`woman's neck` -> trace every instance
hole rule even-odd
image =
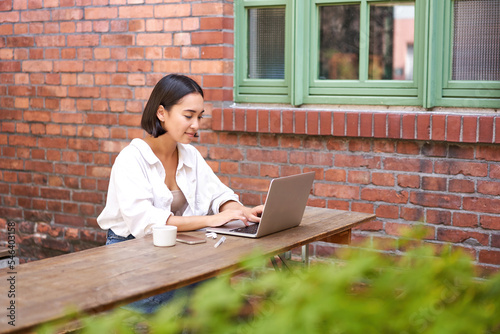
[[[156,138],[148,137],[144,139],[149,145],[157,157],[162,161],[167,161],[173,159],[177,160],[177,142],[169,140],[163,135]]]

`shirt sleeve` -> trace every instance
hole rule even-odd
[[[142,164],[136,159],[129,159],[119,156],[116,160],[112,170],[110,182],[113,188],[113,192],[116,200],[116,204],[123,220],[134,237],[139,238],[152,232],[153,225],[164,225],[171,214],[169,207],[155,207],[154,202],[155,201],[153,187],[159,187],[164,186],[163,181],[149,179],[155,174],[147,172],[148,165]],[[166,190],[161,202],[171,204],[171,194],[165,186]]]
[[[225,203],[229,201],[235,201],[240,203],[238,196],[234,192],[234,191],[223,183],[213,171],[198,151],[197,152],[197,156],[198,182],[206,195],[209,199],[209,210],[208,214],[218,214],[220,211],[220,207]]]

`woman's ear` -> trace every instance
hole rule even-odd
[[[161,121],[159,122],[164,122],[165,120],[165,112],[166,112],[164,107],[161,105],[160,104],[157,110],[157,112],[156,114],[158,118]]]

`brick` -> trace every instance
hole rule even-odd
[[[394,114],[390,113],[387,120],[388,122],[388,138],[397,139],[401,138],[402,120],[402,115],[400,114]]]
[[[5,23],[12,22],[12,23],[21,21],[20,20],[20,17],[19,12],[16,12],[11,11],[7,12],[0,12],[0,22]]]
[[[418,142],[400,141],[398,141],[396,145],[396,149],[397,153],[403,154],[418,155],[420,152],[420,147]]]
[[[496,117],[495,120],[495,143],[500,143],[500,117]]]
[[[490,177],[493,178],[500,179],[500,166],[498,165],[490,165]]]
[[[423,176],[422,179],[422,189],[426,190],[441,191],[446,191],[447,189],[447,179],[438,177],[429,177]]]
[[[407,191],[398,191],[390,189],[365,188],[361,190],[361,199],[369,201],[379,201],[388,203],[399,204],[403,204],[408,202],[408,198],[409,196]]]
[[[345,136],[345,124],[346,114],[342,112],[334,112],[333,115],[333,135],[336,136]]]
[[[386,138],[387,134],[387,114],[383,113],[374,113],[373,116],[373,136],[376,138]]]
[[[319,132],[320,135],[330,135],[332,134],[333,126],[332,121],[333,117],[331,112],[324,112],[324,111],[319,113],[319,118],[320,116],[319,123],[320,121],[319,126],[320,127]]]
[[[290,163],[295,164],[301,164],[311,166],[315,165],[331,166],[332,162],[332,153],[306,152],[290,152]]]
[[[410,196],[410,203],[422,206],[429,207],[437,207],[451,209],[460,209],[461,205],[461,199],[459,196],[442,194],[438,194],[426,192],[413,192]]]
[[[426,143],[422,145],[422,147],[421,151],[423,155],[433,157],[446,157],[447,153],[447,145],[433,142],[431,143]]]
[[[478,217],[476,214],[472,214],[459,212],[454,212],[453,215],[453,226],[462,227],[468,227],[473,228],[478,226]]]
[[[401,158],[385,158],[383,161],[385,170],[391,170],[400,171],[413,172],[432,173],[432,162],[426,159]]]
[[[52,10],[52,20],[57,21],[79,20],[83,19],[83,11],[84,10],[75,8],[76,9],[56,9]]]
[[[346,113],[346,135],[348,136],[355,137],[359,135],[359,113],[355,112],[350,112]]]
[[[239,150],[231,148],[216,147],[212,147],[209,152],[209,156],[211,159],[220,160],[234,160],[239,161],[243,159],[243,153]]]
[[[376,210],[375,213],[378,218],[382,218],[395,219],[399,218],[399,207],[394,205],[379,205]]]
[[[261,161],[271,163],[286,163],[288,160],[287,152],[276,150],[269,150],[251,149],[247,149],[247,160],[252,161]]]
[[[444,141],[446,138],[446,115],[432,115],[431,122],[432,122],[431,139],[433,140],[440,141]]]
[[[419,140],[427,140],[431,138],[431,116],[428,114],[417,114],[417,120],[416,124],[417,138]]]
[[[106,34],[101,37],[101,45],[104,46],[130,46],[134,44],[134,36],[132,35],[120,34],[116,34],[108,35]]]
[[[89,98],[91,97],[95,98],[98,98],[100,94],[100,91],[98,87],[68,87],[68,96],[71,97],[85,97]]]
[[[414,207],[403,206],[402,208],[401,206],[400,218],[401,218],[408,221],[414,221],[423,222],[425,218],[424,210],[422,208]]]
[[[334,184],[336,185],[331,184],[321,183],[315,183],[313,193],[315,196],[326,197],[331,197],[343,199],[359,199],[359,187],[355,186],[342,185]]]
[[[219,44],[223,44],[224,42],[224,36],[223,32],[217,32],[219,31],[213,32],[206,32],[200,31],[202,32],[195,32],[191,33],[191,41],[192,45],[202,45]]]
[[[101,97],[103,98],[116,99],[131,99],[133,95],[132,90],[128,88],[110,87],[102,87],[101,90]]]
[[[168,4],[166,5],[155,5],[154,10],[154,17],[159,18],[185,17],[191,16],[191,6],[188,4]]]
[[[463,121],[462,119],[463,124],[462,133],[462,141],[464,142],[468,142],[472,143],[476,142],[478,117],[474,116],[463,116]]]
[[[489,238],[488,234],[472,232],[470,231],[465,231],[457,229],[447,228],[437,228],[437,239],[443,241],[455,243],[463,243],[470,244],[474,246],[486,246],[489,242]]]
[[[233,189],[238,189],[236,190],[242,189],[246,190],[255,191],[266,192],[269,186],[269,181],[266,179],[247,178],[235,177],[231,177],[231,181],[230,186]]]
[[[15,61],[5,61],[7,62],[2,61],[1,63],[0,61],[0,72],[20,72],[21,70],[21,62]]]
[[[298,134],[306,134],[306,125],[307,113],[304,111],[300,110],[296,110],[295,112],[294,110],[294,116],[295,120],[294,121],[295,133]]]
[[[372,184],[380,186],[388,186],[393,187],[395,184],[395,178],[394,174],[388,173],[381,173],[373,172],[371,176],[372,180],[371,179]]]
[[[85,226],[85,221],[83,217],[79,216],[68,215],[60,214],[55,214],[54,217],[54,223],[68,226],[72,226],[81,227]]]
[[[269,120],[270,124],[270,132],[275,133],[281,133],[281,112],[280,110],[272,109],[274,110],[270,110],[270,116]]]
[[[360,155],[352,155],[336,154],[334,157],[334,165],[338,167],[354,167],[358,168],[362,167],[372,169],[378,169],[381,165],[381,161],[379,157],[367,157]]]
[[[153,8],[155,7],[148,5],[140,5],[138,6],[120,6],[118,9],[118,17],[121,18],[127,19],[138,18],[150,18],[154,16],[153,13]],[[157,10],[156,8],[155,11]]]
[[[412,114],[403,114],[402,117],[401,123],[402,129],[402,134],[401,138],[406,139],[414,139],[415,137],[416,117],[416,115]]]
[[[8,90],[9,95],[14,96],[32,96],[36,95],[35,92],[36,91],[35,87],[25,86],[10,86],[9,85]]]
[[[496,248],[500,248],[500,235],[492,235],[492,237],[491,246]]]
[[[469,211],[488,213],[500,214],[500,199],[494,198],[490,198],[468,197],[463,198],[463,209]]]
[[[477,181],[477,192],[483,194],[489,195],[498,196],[500,195],[500,182],[484,181]]]
[[[88,20],[99,20],[104,19],[108,20],[112,19],[117,18],[118,14],[118,8],[116,7],[101,7],[103,6],[96,8],[85,8],[85,19]]]
[[[480,116],[479,119],[479,127],[478,138],[478,142],[487,143],[492,143],[493,141],[494,117]]]
[[[223,61],[215,60],[203,60],[195,61],[195,60],[191,62],[191,73],[204,74],[211,74],[224,73],[224,67],[225,63]]]
[[[461,174],[466,176],[470,176],[483,177],[487,176],[488,170],[488,165],[485,163],[465,162],[459,161],[447,160],[445,161],[440,161],[436,162],[434,168],[434,172],[440,174],[457,175]]]
[[[54,63],[54,72],[83,72],[83,66],[84,66],[82,61],[57,61],[55,62]]]
[[[221,30],[225,28],[225,19],[222,17],[203,17],[199,18],[199,28],[202,30]]]
[[[150,61],[144,61],[140,60],[142,61],[120,61],[118,64],[117,71],[120,72],[150,72],[152,67],[152,65]]]
[[[22,47],[33,47],[35,43],[35,41],[34,37],[26,36],[14,36],[10,37],[6,37],[6,46],[9,47],[15,48]]]
[[[475,185],[473,181],[465,179],[450,179],[449,182],[449,187],[448,191],[450,192],[461,193],[474,193],[475,191]]]
[[[452,115],[448,115],[447,117],[446,132],[446,139],[447,141],[458,142],[460,141],[461,128],[461,124],[462,120],[461,116]]]
[[[75,46],[85,46],[89,47],[94,46],[98,46],[99,44],[99,40],[100,36],[97,34],[80,35],[76,35],[72,34],[71,37],[67,39],[67,45],[68,47]]]
[[[492,264],[496,265],[500,265],[500,251],[488,250],[481,250],[479,253],[479,262],[484,263]]]
[[[35,11],[25,11],[21,12],[21,21],[26,22],[45,22],[50,21],[51,17],[51,11],[45,10],[39,10]]]
[[[201,3],[199,4],[193,4],[192,9],[192,15],[195,16],[205,16],[220,15],[224,13],[223,10],[223,4],[221,3],[207,3],[205,4]]]
[[[35,60],[31,61],[24,61],[22,65],[22,71],[25,72],[51,72],[53,69],[53,65],[52,61],[39,61]]]
[[[270,111],[261,109],[262,110],[258,110],[257,121],[258,131],[261,132],[268,132],[270,131],[269,118],[269,112]]]
[[[451,212],[449,211],[433,210],[428,209],[427,211],[426,218],[426,222],[430,224],[443,225],[451,225],[452,217]]]
[[[154,61],[153,64],[153,71],[157,72],[170,73],[177,73],[175,72],[182,73],[189,73],[190,71],[190,62],[186,61]]]
[[[67,91],[66,87],[62,86],[47,86],[49,85],[45,86],[37,87],[37,96],[54,97],[66,97],[67,95]]]
[[[347,179],[349,183],[362,184],[369,184],[370,182],[370,173],[366,171],[350,171],[348,175],[348,179]]]
[[[319,134],[319,113],[314,111],[308,111],[306,115],[307,122],[306,120],[307,127],[306,131],[308,135],[315,135]]]
[[[496,161],[500,161],[500,151],[497,146],[478,146],[476,150],[476,159],[481,160]]]
[[[475,153],[475,147],[467,145],[455,145],[453,144],[448,146],[448,158],[467,159],[474,159]]]

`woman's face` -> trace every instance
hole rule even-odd
[[[182,98],[177,104],[171,107],[170,111],[165,110],[162,105],[158,108],[157,115],[163,126],[167,132],[165,135],[170,136],[174,141],[186,144],[191,143],[199,128],[199,123],[202,117],[204,110],[204,101],[202,96],[197,93],[191,93]]]

